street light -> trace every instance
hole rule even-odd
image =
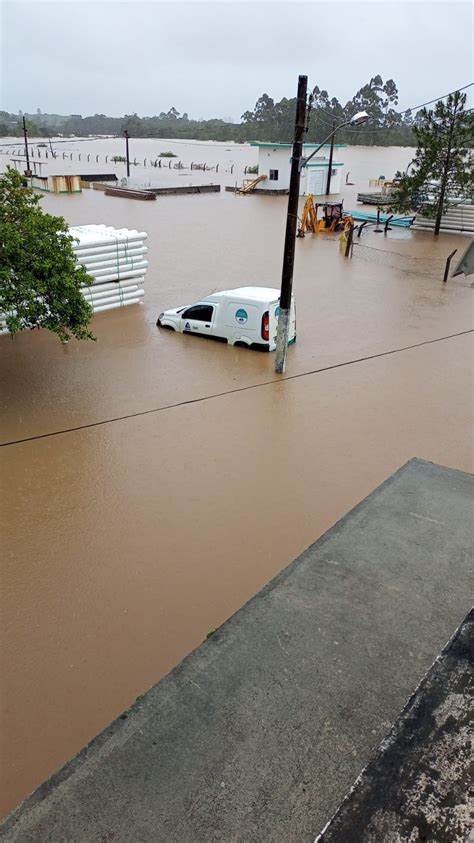
[[[327,142],[332,139],[338,130],[348,125],[359,126],[365,124],[370,118],[366,111],[357,112],[350,120],[344,122],[333,128],[331,132],[307,159],[302,157],[303,143],[303,138],[306,122],[306,105],[307,77],[299,75],[293,149],[292,154],[287,216],[281,285],[280,300],[280,308],[278,321],[276,345],[275,372],[281,374],[285,373],[289,332],[295,246],[299,192],[301,170]]]
[[[337,131],[347,126],[357,126],[364,125],[370,118],[366,111],[362,111],[355,114],[351,119],[340,124],[333,128],[331,132],[313,152],[308,158],[301,158],[300,171],[305,165],[306,167],[308,163],[314,156],[327,142],[333,138]]]

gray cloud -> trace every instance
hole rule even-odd
[[[472,8],[470,2],[338,2],[277,3],[271,2],[84,2],[24,2],[2,2],[2,108],[11,111],[40,109],[60,113],[155,114],[174,105],[180,112],[187,111],[192,117],[239,117],[265,91],[275,99],[294,96],[298,73],[308,73],[310,85],[317,84],[344,102],[374,74],[394,78],[399,88],[401,109],[419,103],[470,82],[472,75]]]

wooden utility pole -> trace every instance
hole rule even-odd
[[[332,169],[333,157],[335,137],[335,130],[336,124],[334,120],[332,122],[332,127],[333,133],[331,139],[328,169],[326,187],[326,195],[329,195],[331,191],[330,190]]]
[[[26,125],[25,116],[23,115],[22,121],[23,127],[23,131],[25,147],[26,163],[26,168],[25,175],[29,177],[33,174],[30,169],[29,153],[28,146],[27,132],[28,132]]]
[[[278,323],[276,346],[275,372],[281,374],[285,373],[288,344],[295,248],[295,242],[297,227],[301,161],[306,123],[307,76],[299,75],[298,83],[293,149],[292,156],[284,250]]]
[[[130,170],[129,149],[129,134],[128,130],[124,130],[124,134],[126,141],[126,164],[127,178],[131,177],[130,176]]]

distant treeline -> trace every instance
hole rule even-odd
[[[187,113],[180,114],[174,107],[153,117],[140,117],[136,114],[113,118],[100,113],[92,116],[45,114],[38,109],[35,114],[25,114],[30,136],[44,137],[61,134],[66,136],[119,135],[127,128],[131,136],[142,137],[214,140],[227,142],[264,141],[287,142],[292,141],[296,99],[283,98],[279,103],[266,94],[262,94],[253,110],[243,113],[240,123],[231,123],[220,119],[200,120],[190,119]],[[384,82],[378,74],[366,84],[344,105],[317,86],[312,90],[313,100],[307,142],[322,141],[330,133],[333,120],[337,124],[349,119],[357,111],[366,110],[370,116],[370,122],[358,129],[348,128],[339,130],[337,141],[353,144],[380,145],[414,145],[412,127],[418,116],[408,111],[402,114],[397,111],[398,93],[395,82],[391,80]],[[23,113],[13,114],[0,110],[0,135],[22,136],[21,118]]]

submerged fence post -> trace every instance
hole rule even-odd
[[[376,226],[374,230],[374,233],[381,233],[382,231],[383,230],[379,227],[380,219],[380,208],[378,205],[377,209],[377,213]]]
[[[452,253],[451,252],[446,261],[445,271],[444,272],[443,283],[447,283],[449,272],[450,264],[453,257],[456,253],[458,249],[454,249]]]
[[[389,229],[389,224],[392,218],[393,218],[393,214],[391,214],[387,219],[384,226],[384,234],[387,234],[387,231],[392,229],[390,227]]]
[[[354,224],[352,223],[349,228],[346,245],[345,251],[345,255],[344,255],[346,258],[350,256],[351,249],[353,242]]]
[[[368,221],[365,221],[359,226],[357,236],[360,239],[361,234],[363,229],[368,223]]]

